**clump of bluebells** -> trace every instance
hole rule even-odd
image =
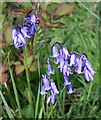
[[[23,25],[21,26],[22,25],[14,26],[12,28],[12,38],[11,39],[14,43],[15,48],[19,49],[23,49],[26,44],[27,39],[28,39],[32,38],[30,37],[33,36],[36,31],[36,24],[40,23],[39,22],[39,19],[35,17],[36,16],[32,13],[29,13],[23,20]]]
[[[51,74],[56,74],[55,71],[50,64],[50,61],[54,62],[54,64],[56,64],[58,69],[60,69],[60,72],[63,74],[64,78],[64,86],[67,86],[68,90],[67,94],[71,94],[75,92],[72,88],[72,84],[69,79],[69,77],[70,75],[75,73],[79,74],[83,74],[85,78],[85,79],[88,83],[91,79],[92,83],[94,80],[94,73],[95,73],[92,67],[92,66],[85,55],[75,51],[74,52],[70,54],[66,48],[66,47],[57,42],[55,42],[52,47],[52,56],[49,56],[48,60],[48,64],[47,66],[48,70],[47,74],[43,74],[42,77],[42,81],[43,85],[40,93],[42,95],[47,94],[48,90],[50,93],[50,95],[47,100],[47,103],[51,103],[54,104],[56,99],[56,94],[59,94],[59,92],[57,88],[55,83],[50,77]],[[59,45],[59,47],[56,46]]]

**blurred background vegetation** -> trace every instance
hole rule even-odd
[[[2,13],[0,17],[0,28],[2,32],[0,32],[1,39],[0,43],[2,39],[2,45],[0,45],[0,52],[2,55],[2,65],[0,65],[0,75],[2,74],[0,81],[1,86],[2,84],[2,89],[0,92],[2,104],[1,103],[2,111],[1,119],[6,118],[15,118],[13,119],[22,118],[63,118],[72,119],[85,118],[96,119],[101,117],[101,111],[100,109],[101,105],[100,101],[101,97],[99,92],[99,72],[101,75],[101,66],[100,62],[101,58],[99,58],[100,46],[101,46],[100,41],[100,26],[99,10],[100,6],[99,3],[93,2],[94,3],[89,2],[85,2],[81,3],[77,2],[67,3],[47,3],[21,2],[23,3],[17,2],[1,2],[1,11]],[[55,105],[47,105],[45,101],[48,96],[42,96],[39,94],[41,82],[41,75],[46,72],[47,63],[47,59],[50,54],[51,56],[51,48],[54,42],[59,42],[67,47],[70,53],[77,51],[86,55],[88,59],[93,66],[96,73],[94,77],[94,82],[87,83],[82,75],[73,75],[69,77],[73,85],[73,87],[76,91],[76,94],[69,95],[66,93],[67,89],[63,87],[63,77],[56,68],[56,76],[52,76],[57,85],[61,93],[57,96],[57,100]],[[26,65],[25,65],[24,61],[24,56],[23,51],[16,49],[10,39],[12,32],[12,27],[22,23],[22,19],[31,11],[39,18],[40,22],[37,26],[37,31],[30,41],[28,41],[26,46],[27,50],[27,54]],[[29,90],[27,80],[27,72],[30,79],[31,95],[32,99],[32,103],[30,103],[29,98]],[[54,64],[54,69],[56,67]],[[28,70],[26,73],[26,68]]]

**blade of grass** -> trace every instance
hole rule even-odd
[[[42,106],[40,110],[38,118],[42,118],[42,115],[44,107]]]
[[[80,4],[88,11],[99,20],[101,21],[101,17],[100,19],[99,16],[92,11],[86,6],[78,0],[77,0],[79,3]]]
[[[39,105],[39,99],[40,93],[39,95],[40,87],[40,81],[39,84],[37,96],[36,105],[35,109],[36,107],[35,112],[35,118],[37,118]]]
[[[14,79],[12,70],[10,66],[9,56],[8,58],[8,62],[9,66],[10,74],[12,81],[12,83],[14,91],[15,97],[17,104],[19,112],[20,118],[22,118],[21,108],[19,99],[17,90],[16,85]],[[10,56],[10,51],[9,54]]]
[[[12,114],[8,105],[1,91],[0,90],[0,94],[5,107],[8,115],[10,117],[8,118],[13,118],[14,120],[13,114]]]
[[[37,95],[37,99],[35,112],[35,118],[36,118],[38,114],[38,110],[39,106],[38,108],[39,104],[39,99],[40,93],[39,95],[40,87],[40,81],[39,81],[38,91]],[[39,56],[40,56],[38,52],[38,67],[39,79],[40,80],[40,66]]]

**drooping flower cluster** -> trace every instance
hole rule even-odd
[[[40,93],[41,93],[41,95],[47,94],[47,91],[50,91],[50,95],[47,100],[47,103],[51,102],[53,105],[55,103],[56,95],[56,94],[60,93],[59,92],[56,86],[54,81],[52,79],[48,78],[49,77],[45,74],[41,76],[43,77],[42,80],[43,84],[42,89]]]
[[[56,96],[59,92],[56,88],[55,92],[54,90],[56,87],[55,83],[54,82],[54,87],[51,86],[51,81],[50,74],[55,74],[55,70],[53,70],[51,65],[50,65],[49,61],[53,61],[57,66],[57,68],[61,70],[59,71],[63,74],[64,78],[64,85],[68,87],[68,91],[67,94],[75,93],[74,92],[74,90],[72,88],[72,84],[69,80],[69,76],[72,74],[76,73],[79,74],[83,74],[85,78],[85,79],[87,82],[91,81],[89,80],[94,81],[94,73],[95,73],[92,67],[92,66],[85,55],[79,53],[75,51],[71,54],[69,54],[69,53],[65,46],[64,46],[57,42],[55,42],[52,47],[52,57],[51,55],[48,59],[48,70],[47,75],[41,75],[43,76],[42,80],[44,84],[42,87],[42,89],[40,93],[43,95],[43,94],[47,94],[47,92],[49,89],[51,94],[48,99],[50,100],[53,105],[55,102]],[[57,45],[58,43],[59,47],[58,49]],[[47,78],[47,82],[46,80]],[[49,82],[48,80],[49,78]],[[53,80],[52,81],[53,83]]]
[[[40,23],[39,22],[38,17],[37,19],[33,13],[29,13],[23,20],[23,25],[21,26],[22,25],[14,26],[12,28],[12,38],[11,39],[14,43],[15,48],[19,49],[23,49],[26,43],[26,40],[31,38],[32,34],[33,36],[36,31],[36,24]]]

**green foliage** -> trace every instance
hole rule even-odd
[[[36,3],[32,2],[26,3],[21,2],[16,3],[12,2],[10,3],[4,2],[6,3],[2,3],[2,13],[3,11],[2,19],[0,19],[0,25],[2,22],[2,28],[0,27],[2,31],[2,46],[0,46],[0,53],[2,53],[2,65],[3,69],[10,68],[6,71],[3,71],[2,74],[6,74],[4,78],[0,82],[2,85],[2,93],[0,90],[0,95],[3,103],[2,106],[2,116],[5,120],[5,118],[16,118],[14,119],[21,118],[59,118],[74,119],[84,118],[97,119],[101,113],[99,101],[101,99],[99,95],[99,75],[101,68],[99,61],[99,52],[100,46],[99,41],[100,35],[99,24],[100,20],[99,15],[99,7],[98,3],[79,3],[81,2],[75,3]],[[86,55],[89,60],[93,66],[96,73],[94,77],[94,82],[87,83],[82,75],[71,75],[70,79],[76,92],[77,93],[69,95],[66,93],[68,89],[64,87],[63,82],[63,77],[60,73],[55,64],[53,64],[53,68],[55,68],[56,72],[55,76],[52,76],[58,87],[60,93],[57,97],[56,103],[53,105],[49,104],[48,106],[46,103],[47,95],[42,96],[40,95],[41,81],[41,74],[46,73],[47,59],[50,54],[51,56],[51,48],[52,44],[57,41],[66,46],[70,53],[77,51]],[[11,34],[11,27],[15,25],[22,24],[22,20],[26,15],[30,11],[37,14],[35,15],[40,19],[40,23],[37,27],[37,31],[34,36],[28,41],[26,46],[24,50],[20,51],[15,48],[13,44],[10,40]],[[6,83],[4,79],[8,79]]]

